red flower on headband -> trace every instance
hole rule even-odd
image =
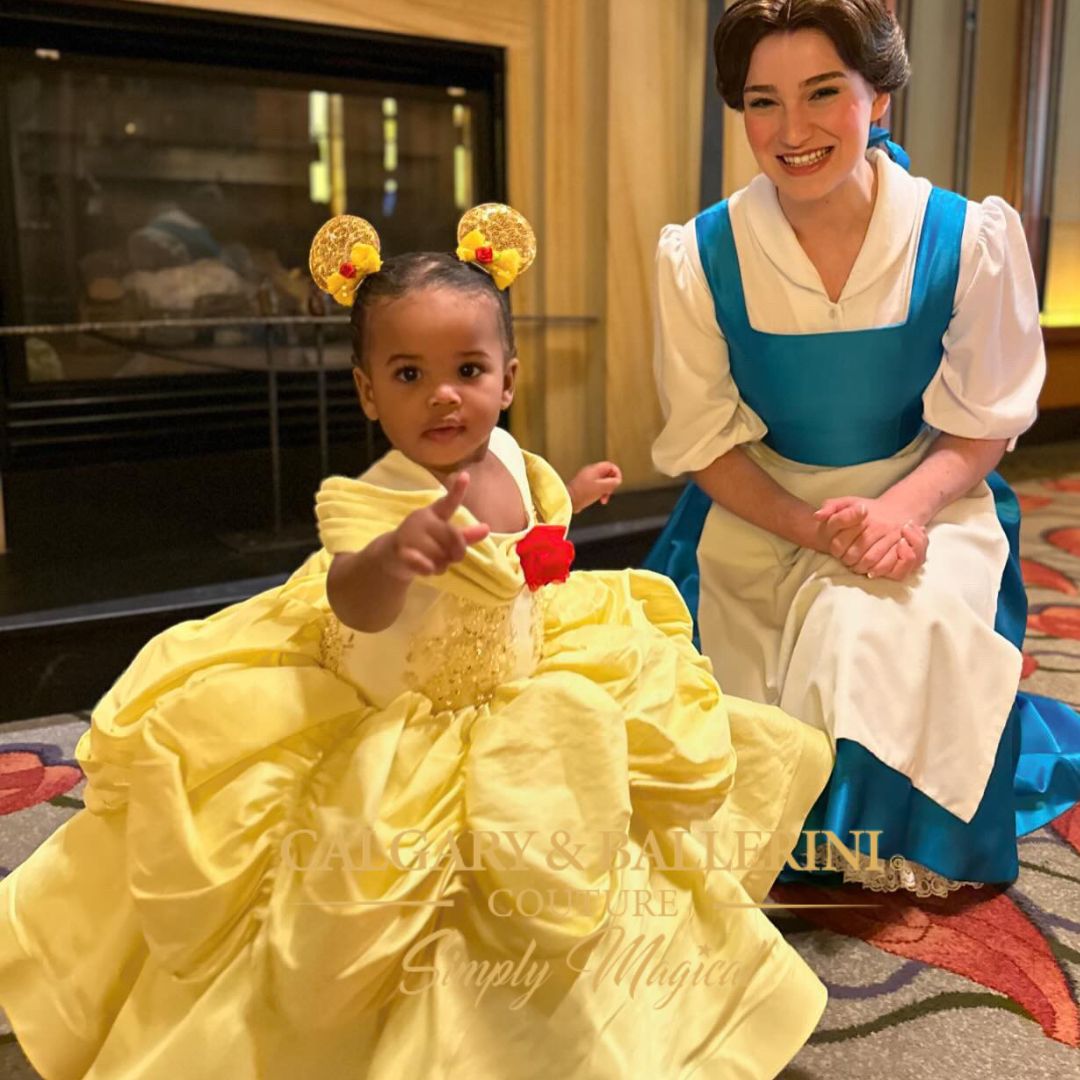
[[[478,263],[485,264],[490,264],[494,258],[493,250],[491,246],[480,246],[475,249],[475,258]]]
[[[346,261],[341,264],[339,268],[339,272],[345,279],[351,279],[355,277],[357,272],[353,263]]]
[[[519,557],[526,582],[530,590],[534,591],[547,584],[566,581],[575,555],[574,544],[565,538],[566,527],[558,525],[537,525],[518,542],[515,549]]]

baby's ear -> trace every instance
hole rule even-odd
[[[360,404],[365,416],[372,421],[378,420],[378,416],[374,398],[371,379],[360,366],[354,366],[352,372]]]
[[[518,360],[516,356],[507,360],[504,366],[504,372],[503,387],[501,405],[502,410],[508,408],[512,402],[516,384],[516,379],[518,368]]]

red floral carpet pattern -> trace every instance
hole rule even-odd
[[[868,894],[859,890],[778,886],[772,899],[791,903],[874,901],[878,907],[801,909],[777,913],[776,923],[829,987],[829,1004],[818,1030],[782,1076],[787,1080],[844,1080],[868,1077],[909,1080],[948,1075],[951,1080],[1080,1078],[1080,808],[1074,808],[1046,827],[1020,840],[1021,877],[1008,890],[964,889],[946,899],[917,901],[908,894]],[[1030,609],[1022,686],[1080,705],[1080,476],[1016,484],[1024,512],[1022,546]],[[73,762],[74,744],[86,725],[86,716],[68,716],[0,728],[0,878],[19,863],[80,805],[80,772]],[[10,1034],[0,1034],[0,1080],[27,1080],[34,1076]]]
[[[1022,538],[1022,566],[1030,602],[1027,637],[1024,648],[1024,688],[1080,706],[1080,475],[1017,485],[1023,515]]]
[[[49,760],[59,756],[55,747],[38,744],[24,747],[6,747],[0,754],[0,814],[10,814],[48,801],[69,791],[82,780],[82,772],[77,766],[65,763],[48,764]]]

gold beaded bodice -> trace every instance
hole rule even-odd
[[[428,697],[439,712],[488,703],[502,684],[530,675],[541,657],[543,638],[543,593],[524,589],[513,602],[488,606],[424,587],[413,589],[401,617],[390,628],[377,634],[358,633],[343,626],[331,612],[327,617],[321,638],[320,663],[358,685],[373,704],[384,707],[403,691],[414,691]]]

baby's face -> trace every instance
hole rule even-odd
[[[414,290],[399,298],[378,303],[367,313],[366,370],[353,369],[362,405],[368,418],[379,421],[393,446],[415,462],[444,477],[485,457],[489,436],[501,412],[512,401],[517,360],[505,358],[495,302],[484,296],[438,286]]]

